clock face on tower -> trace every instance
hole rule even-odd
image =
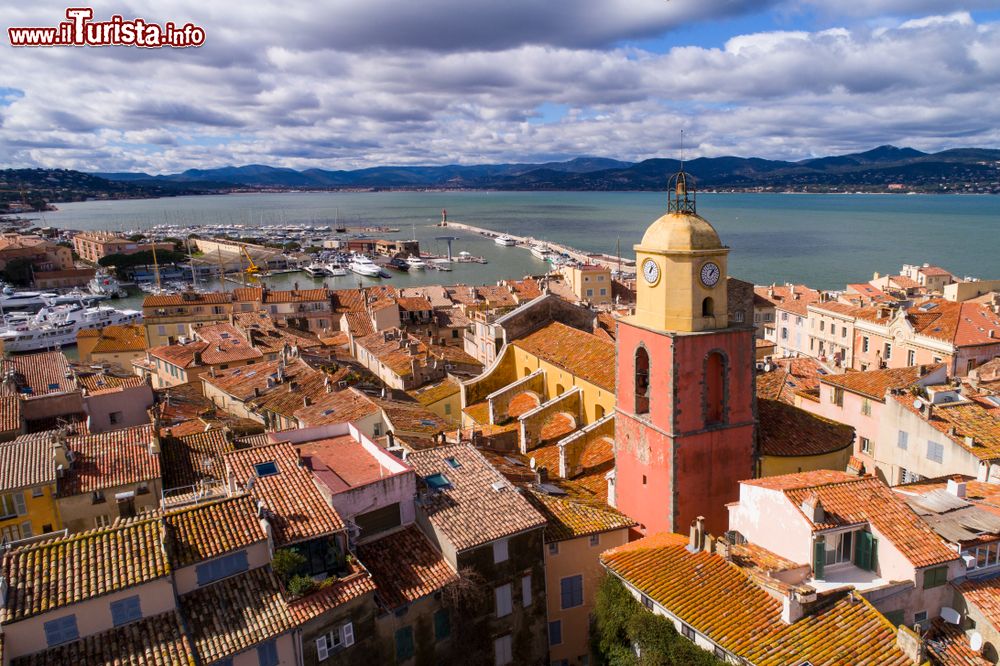
[[[703,285],[710,288],[715,286],[719,281],[721,274],[719,266],[713,262],[707,262],[702,266],[700,276]]]
[[[657,263],[652,258],[647,258],[642,265],[642,271],[644,279],[651,285],[656,285],[660,277],[660,269]]]

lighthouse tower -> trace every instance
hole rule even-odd
[[[635,249],[637,256],[637,304],[635,314],[619,321],[617,339],[617,375],[615,505],[639,523],[641,532],[669,531],[686,533],[696,516],[705,516],[708,530],[717,535],[729,528],[726,504],[738,499],[739,482],[753,475],[755,418],[753,381],[754,346],[752,326],[729,323],[727,313],[727,258],[729,252],[710,223],[697,214],[693,188],[689,187],[689,177],[682,171],[670,180],[667,213],[652,223]]]

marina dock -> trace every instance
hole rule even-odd
[[[495,231],[449,220],[437,226],[446,227],[471,232],[492,239],[504,235],[514,240],[519,248],[528,249],[533,245],[544,245],[553,251],[568,256],[575,261],[600,265],[616,271],[621,267],[622,272],[635,272],[635,262],[633,258],[618,257],[604,253],[595,253],[585,252],[566,245],[528,236],[520,236],[508,233],[499,233]]]

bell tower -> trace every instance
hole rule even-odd
[[[615,504],[638,523],[642,532],[671,531],[686,533],[692,520],[703,514],[712,533],[720,534],[728,528],[727,503],[738,499],[739,481],[753,476],[755,415],[753,380],[754,346],[752,325],[729,323],[727,311],[727,260],[729,252],[710,223],[696,213],[696,196],[690,176],[682,170],[669,180],[667,212],[649,226],[640,243],[634,247],[637,258],[637,302],[635,314],[619,321],[617,341],[617,374]]]

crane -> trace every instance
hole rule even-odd
[[[245,270],[246,273],[252,275],[259,275],[263,271],[255,263],[247,250],[245,245],[240,245],[240,248],[247,260],[248,264],[247,268]]]

